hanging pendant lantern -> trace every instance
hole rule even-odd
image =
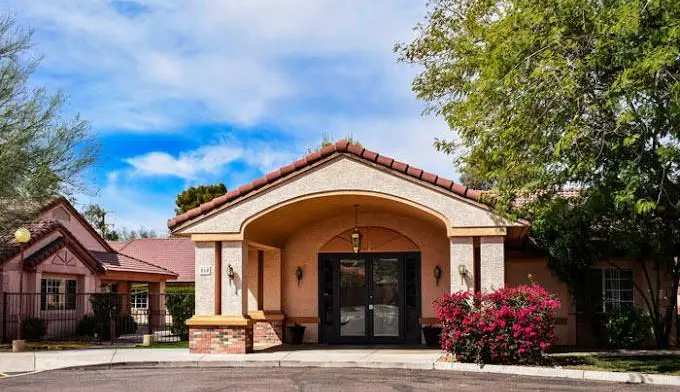
[[[355,211],[355,225],[352,233],[351,238],[353,253],[356,255],[358,255],[361,248],[361,239],[362,237],[358,227],[358,205],[354,205]]]

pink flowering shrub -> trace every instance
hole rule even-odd
[[[442,324],[441,342],[443,350],[455,355],[456,360],[463,362],[490,363],[529,363],[539,361],[544,353],[551,347],[555,340],[553,327],[557,309],[560,305],[559,300],[539,285],[500,289],[488,294],[461,292],[446,294],[435,302],[438,317]]]

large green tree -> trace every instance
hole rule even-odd
[[[451,140],[436,140],[435,147],[454,155],[461,172],[475,180],[493,184],[499,210],[511,211],[519,197],[533,196],[518,213],[534,219],[534,236],[549,240],[542,242],[555,271],[586,270],[577,265],[623,256],[636,260],[643,268],[647,287],[635,287],[652,316],[658,345],[667,345],[675,313],[680,249],[680,30],[680,3],[676,0],[430,0],[425,22],[418,26],[414,41],[396,46],[401,60],[422,66],[422,71],[414,80],[413,89],[431,113],[443,116],[457,136]],[[577,217],[561,224],[550,218],[555,207]],[[577,188],[580,194],[564,203],[554,196],[566,188]],[[587,235],[564,234],[575,227],[587,227]],[[587,254],[594,240],[600,246],[595,258]],[[658,282],[674,282],[664,291],[653,288]],[[647,269],[645,260],[652,262],[657,277]],[[571,258],[572,250],[587,253]]]
[[[203,185],[190,187],[178,194],[176,198],[176,207],[175,211],[177,215],[184,213],[191,209],[199,206],[200,204],[208,202],[217,197],[227,193],[227,187],[222,183],[211,185]]]
[[[66,116],[62,110],[64,96],[60,94],[51,94],[41,87],[33,87],[29,80],[40,62],[30,56],[31,35],[18,28],[11,18],[0,18],[0,229],[10,229],[40,209],[26,208],[30,205],[41,205],[45,200],[57,195],[68,195],[83,188],[82,172],[96,161],[97,145],[88,133],[88,124],[77,116]]]

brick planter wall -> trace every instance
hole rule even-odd
[[[254,327],[254,344],[268,345],[272,346],[275,345],[279,345],[283,343],[283,321],[277,320],[263,320],[255,322]]]
[[[236,354],[249,353],[253,351],[253,328],[244,326],[221,326],[209,327],[191,327],[190,330],[189,348],[191,353],[223,353]]]

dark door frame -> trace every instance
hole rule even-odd
[[[411,330],[415,327],[407,325],[414,317],[408,317],[406,299],[406,258],[415,258],[416,270],[416,307],[412,310],[418,313],[415,319],[419,319],[421,315],[420,303],[421,299],[420,260],[420,252],[365,252],[357,257],[365,259],[366,277],[366,307],[365,312],[366,331],[364,336],[340,336],[339,316],[340,312],[340,300],[339,263],[340,259],[351,259],[358,256],[351,253],[318,253],[318,290],[319,342],[346,344],[382,344],[419,343],[419,341],[415,341]],[[373,321],[373,311],[368,308],[372,302],[369,296],[374,295],[373,262],[375,258],[397,258],[399,262],[399,324],[400,336],[396,337],[373,336],[374,330]],[[326,268],[332,268],[332,320],[327,320],[325,313],[326,294],[324,288]],[[331,262],[330,266],[325,264]]]

